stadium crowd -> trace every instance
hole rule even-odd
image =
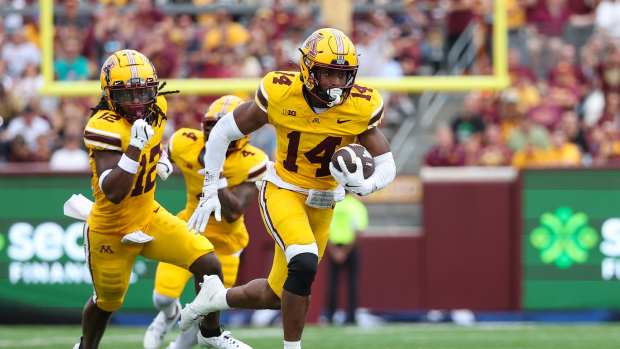
[[[139,50],[149,57],[157,69],[160,79],[199,77],[227,78],[240,77],[259,77],[271,70],[297,69],[298,50],[304,37],[320,26],[317,8],[309,1],[256,1],[259,9],[250,14],[233,15],[223,8],[215,12],[167,14],[160,5],[169,2],[145,0],[131,1],[87,1],[68,0],[57,3],[62,10],[55,13],[54,62],[55,79],[61,81],[99,79],[99,68],[105,58],[118,49],[131,48]],[[38,162],[51,161],[52,168],[65,169],[68,163],[73,165],[69,170],[87,166],[85,153],[80,144],[81,131],[90,114],[89,108],[97,104],[96,98],[41,97],[38,92],[44,82],[41,73],[41,46],[36,15],[30,16],[20,13],[12,13],[0,18],[0,145],[0,162]],[[398,76],[415,74],[419,69],[432,66],[433,49],[420,44],[430,26],[428,6],[411,2],[404,13],[388,15],[380,11],[354,18],[355,36],[363,54],[361,76]],[[181,90],[181,95],[170,97],[168,110],[170,132],[179,127],[198,127],[201,116],[215,96],[204,97],[183,95]],[[254,141],[271,151],[276,144],[271,132],[265,132],[256,136]],[[35,1],[0,0],[0,5],[18,8],[28,5],[37,5]],[[204,6],[212,1],[170,1]],[[407,106],[408,98],[400,98],[401,103]]]
[[[578,0],[509,0],[511,88],[500,93],[476,92],[465,97],[465,106],[450,126],[438,127],[437,144],[427,155],[426,164],[439,166],[470,165],[517,165],[603,163],[620,154],[620,138],[615,134],[620,128],[620,23],[620,4],[614,1]],[[300,41],[320,25],[318,11],[311,0],[259,0],[247,2],[260,5],[253,13],[230,13],[224,7],[216,12],[168,13],[161,4],[180,3],[199,6],[218,1],[201,0],[167,1],[136,0],[129,7],[124,0],[66,0],[60,2],[64,9],[55,15],[54,58],[55,79],[63,81],[97,79],[101,63],[110,53],[122,48],[136,48],[151,58],[161,79],[199,77],[258,77],[271,70],[296,69]],[[12,13],[0,18],[0,162],[49,162],[52,169],[81,169],[87,167],[87,157],[81,144],[81,130],[98,98],[41,97],[38,92],[43,83],[40,68],[42,58],[37,15]],[[404,0],[402,11],[374,11],[358,13],[354,16],[352,37],[361,54],[359,76],[395,77],[432,74],[445,69],[447,52],[470,23],[476,23],[475,40],[480,43],[475,60],[466,73],[488,74],[493,66],[489,57],[492,0]],[[200,118],[210,102],[219,96],[187,96],[182,93],[169,97],[170,132],[179,127],[198,127]],[[415,109],[407,95],[384,94],[388,102],[384,127],[397,127],[403,116],[413,116]],[[253,142],[271,152],[275,141],[269,131],[257,134]],[[29,0],[0,0],[0,5],[19,8],[37,3]],[[394,3],[390,1],[353,1],[357,3]]]
[[[516,167],[556,167],[601,165],[617,162],[620,157],[620,21],[620,1],[558,0],[532,1],[509,1],[509,37],[510,41],[509,64],[511,87],[498,93],[484,92],[473,92],[465,96],[463,107],[448,124],[440,125],[436,131],[436,144],[426,155],[424,163],[430,166],[493,166],[512,165]]]

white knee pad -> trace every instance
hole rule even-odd
[[[318,247],[316,243],[310,243],[312,244],[296,245],[290,245],[286,248],[285,252],[285,256],[287,261],[288,264],[294,256],[304,253],[309,253],[313,254],[317,256],[319,255],[318,251]]]

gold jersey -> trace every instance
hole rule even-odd
[[[189,128],[183,128],[176,131],[170,139],[168,149],[170,158],[182,172],[186,186],[186,205],[184,210],[178,215],[183,219],[187,220],[195,210],[202,192],[204,177],[199,171],[204,168],[205,141],[203,131]],[[247,143],[237,151],[228,152],[224,164],[222,175],[227,179],[228,187],[233,187],[246,182],[253,182],[261,178],[266,170],[268,156],[261,150]],[[244,224],[243,216],[233,222],[226,222],[223,218],[222,222],[217,222],[212,215],[209,220],[205,234],[217,247],[218,235],[238,236],[237,247],[242,248],[248,243],[247,231]],[[236,250],[229,253],[238,252]]]
[[[140,166],[134,178],[131,191],[119,204],[115,204],[107,199],[100,187],[93,152],[98,151],[110,151],[125,152],[129,145],[132,125],[124,118],[111,111],[101,110],[91,116],[84,130],[83,139],[89,153],[90,165],[93,174],[91,186],[95,201],[87,222],[90,229],[98,233],[122,235],[143,229],[148,223],[159,206],[155,201],[154,196],[156,184],[156,166],[160,156],[162,148],[160,144],[166,123],[166,119],[162,118],[158,125],[153,125],[154,135],[142,151],[139,162]],[[157,97],[157,104],[164,114],[168,108],[164,97]]]
[[[275,126],[277,137],[277,150],[275,166],[276,172],[284,181],[303,188],[326,190],[335,188],[337,184],[329,170],[329,163],[334,152],[338,148],[355,142],[357,136],[369,129],[378,126],[383,116],[383,102],[378,90],[356,84],[352,89],[349,97],[341,104],[317,113],[310,107],[302,92],[303,83],[298,72],[277,72],[269,72],[262,80],[259,89],[256,94],[255,101],[261,109],[267,113],[269,123]]]

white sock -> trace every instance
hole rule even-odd
[[[285,349],[301,349],[301,340],[297,341],[288,341],[284,340],[283,343],[284,346],[282,347]]]
[[[176,303],[176,299],[153,292],[153,303],[156,309],[163,312],[166,318],[170,318],[176,315],[177,310]]]

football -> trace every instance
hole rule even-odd
[[[345,164],[349,172],[355,172],[357,168],[355,161],[355,157],[360,157],[362,161],[364,178],[370,177],[374,171],[374,159],[365,147],[359,144],[350,144],[340,148],[332,155],[331,161],[337,170],[342,171],[338,162],[338,157],[342,156]]]

